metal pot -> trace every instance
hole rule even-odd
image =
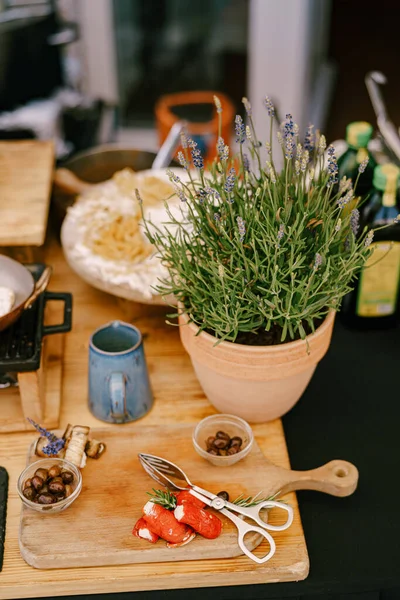
[[[151,169],[156,157],[155,153],[136,149],[119,144],[109,144],[96,147],[90,150],[78,153],[62,164],[63,169],[56,172],[53,195],[53,214],[57,231],[59,231],[68,207],[74,203],[76,196],[84,191],[86,183],[99,183],[110,179],[116,172],[128,167],[135,171]],[[71,171],[76,178],[66,178],[65,170]],[[171,164],[175,164],[173,160]]]
[[[2,331],[14,323],[20,316],[24,310],[29,308],[39,296],[47,287],[52,271],[50,267],[46,268],[37,282],[35,282],[33,277],[29,270],[17,261],[0,254],[0,261],[1,281],[4,286],[12,289],[15,295],[15,301],[12,310],[8,313],[0,317],[0,331]]]

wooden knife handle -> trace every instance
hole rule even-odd
[[[315,469],[307,471],[298,471],[280,470],[280,474],[281,484],[280,489],[282,494],[292,491],[299,490],[314,490],[340,497],[350,496],[355,490],[358,482],[358,470],[352,463],[342,460],[333,460],[328,463]]]
[[[84,181],[79,178],[71,171],[65,168],[59,168],[55,171],[54,178],[54,185],[62,191],[72,195],[78,195],[84,192],[94,185]]]

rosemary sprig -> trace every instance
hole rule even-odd
[[[251,496],[245,497],[241,493],[236,499],[232,501],[232,503],[242,507],[248,507],[255,506],[265,501],[274,501],[279,496],[280,492],[278,492],[268,497],[262,497],[262,491],[261,491],[253,497]]]
[[[169,510],[175,509],[177,505],[177,501],[175,496],[169,490],[163,491],[165,490],[157,490],[153,488],[152,493],[148,492],[146,493],[151,496],[150,500],[154,503],[159,505]]]

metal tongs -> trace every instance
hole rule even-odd
[[[395,155],[396,159],[400,162],[400,137],[397,128],[389,118],[387,112],[383,99],[381,91],[379,86],[387,83],[387,78],[381,71],[372,71],[366,74],[365,81],[366,85],[377,119],[377,124],[384,143],[391,152]]]
[[[264,501],[252,507],[244,507],[231,503],[216,495],[191,483],[185,473],[175,464],[162,458],[153,455],[140,453],[138,457],[145,471],[155,480],[163,486],[174,491],[187,491],[207,505],[222,513],[234,523],[238,530],[238,544],[242,551],[252,560],[260,564],[267,562],[274,555],[276,548],[275,541],[267,530],[280,531],[287,529],[293,522],[293,511],[292,507],[284,503],[270,500]],[[244,539],[247,533],[256,533],[263,536],[269,542],[270,550],[264,557],[258,557],[245,546]],[[261,518],[260,512],[264,509],[274,507],[280,508],[288,512],[287,521],[282,525],[271,525]],[[234,513],[250,519],[256,522],[258,526],[251,525],[241,518],[237,517]],[[170,477],[187,483],[184,487],[175,483]]]

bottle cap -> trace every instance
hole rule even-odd
[[[374,170],[373,179],[373,186],[377,189],[383,191],[385,190],[389,181],[394,183],[396,188],[398,187],[400,171],[399,167],[392,163],[387,163],[383,165],[377,165]]]
[[[367,122],[360,121],[358,122],[353,122],[348,125],[346,129],[346,140],[349,146],[356,148],[366,148],[371,137],[373,132],[373,126]]]

